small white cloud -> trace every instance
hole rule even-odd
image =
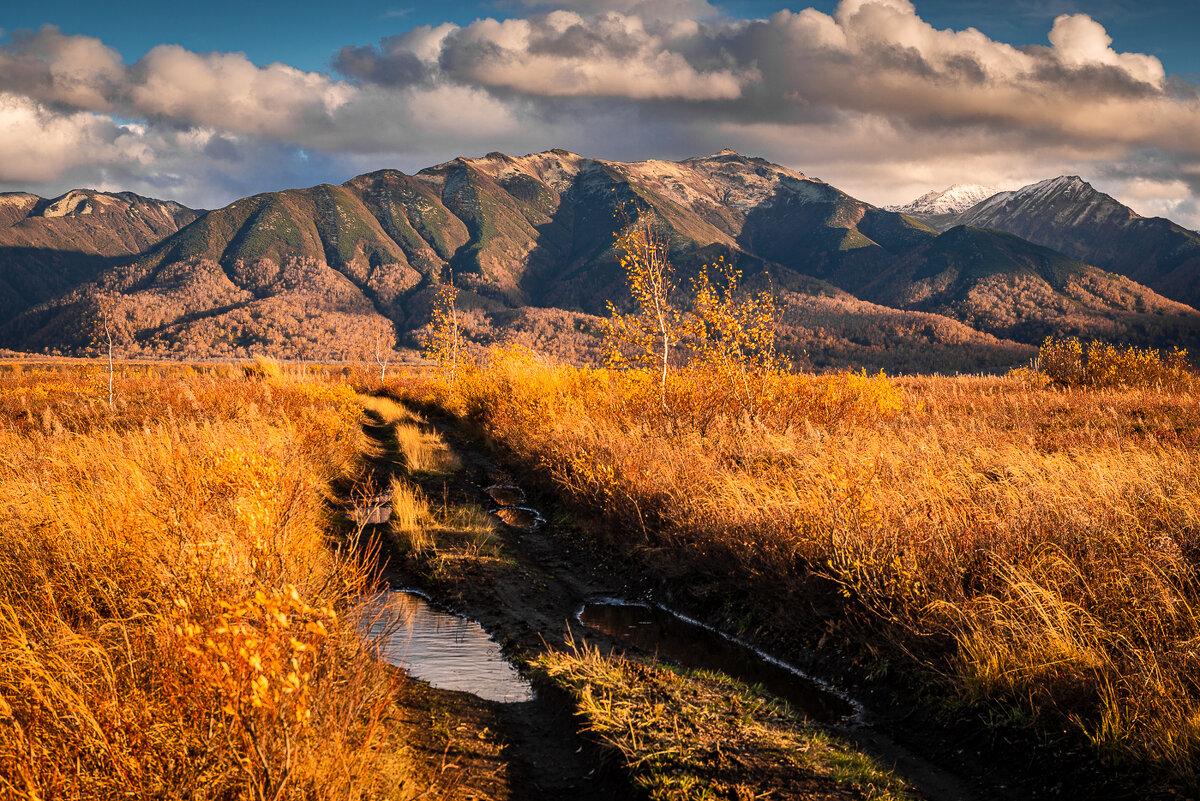
[[[1165,78],[1165,71],[1159,59],[1149,55],[1130,53],[1118,53],[1111,48],[1112,40],[1103,26],[1085,14],[1064,15],[1056,17],[1048,37],[1053,47],[1055,56],[1064,64],[1071,67],[1083,67],[1091,65],[1103,65],[1117,67],[1136,79],[1158,88],[1162,88]]]

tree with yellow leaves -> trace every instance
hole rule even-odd
[[[681,312],[672,305],[671,297],[675,290],[673,271],[669,260],[667,244],[656,227],[653,216],[645,215],[616,234],[615,248],[621,265],[626,272],[628,286],[636,308],[631,314],[621,314],[610,300],[608,307],[610,316],[604,323],[608,349],[605,362],[611,367],[639,367],[659,372],[660,402],[665,413],[671,413],[665,396],[672,349],[686,336],[687,324]]]
[[[451,381],[455,381],[463,359],[463,345],[456,302],[460,290],[454,286],[452,275],[446,283],[440,284],[433,303],[429,332],[423,336],[423,356],[437,363],[441,369],[448,372]]]
[[[690,327],[692,334],[693,364],[711,370],[724,382],[747,417],[752,420],[757,418],[763,391],[770,377],[782,371],[782,362],[775,348],[775,333],[779,316],[778,306],[769,291],[740,297],[738,290],[743,274],[721,256],[715,265],[705,266],[692,281],[695,308],[694,319]],[[710,267],[715,268],[716,282],[709,276]]]

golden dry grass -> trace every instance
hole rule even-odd
[[[375,411],[389,426],[403,474],[392,478],[392,512],[390,528],[395,541],[403,550],[423,555],[435,563],[440,559],[494,557],[500,553],[500,542],[497,533],[498,521],[477,503],[453,503],[444,498],[439,502],[431,502],[417,480],[441,477],[462,467],[460,461],[441,435],[425,420],[402,404],[389,398],[365,398],[367,408]]]
[[[1024,710],[1049,725],[1074,728],[1108,753],[1154,764],[1194,784],[1200,753],[1200,591],[1195,577],[1200,555],[1200,406],[1194,393],[1149,388],[1056,390],[1015,377],[914,378],[898,381],[852,374],[777,377],[764,389],[763,411],[752,421],[704,375],[680,371],[667,385],[668,415],[660,408],[655,375],[558,367],[517,349],[494,350],[486,367],[425,391],[477,422],[515,458],[546,472],[560,490],[612,518],[622,529],[726,574],[790,583],[815,572],[836,583],[850,605],[866,609],[946,678],[965,703],[997,703]],[[920,642],[953,644],[950,661]]]
[[[4,365],[0,372],[0,641],[0,796],[17,798],[322,798],[407,797],[420,792],[393,721],[393,675],[365,654],[343,613],[354,597],[371,587],[367,566],[328,547],[325,494],[331,481],[356,469],[362,440],[355,394],[340,383],[263,374],[248,380],[237,367],[200,368],[122,367],[116,383],[117,404],[107,409],[107,375],[88,366]]]

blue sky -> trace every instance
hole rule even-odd
[[[90,0],[59,0],[53,3],[22,3],[5,11],[0,24],[6,32],[54,23],[66,32],[99,37],[132,62],[160,43],[174,43],[195,50],[243,51],[257,64],[279,60],[307,70],[328,69],[331,55],[344,44],[363,44],[422,25],[436,25],[446,21],[464,25],[483,17],[507,18],[521,15],[525,8],[514,2],[460,2],[418,3],[347,0],[336,2],[253,2],[226,0],[173,4],[167,14],[162,3],[145,0],[101,4]],[[1065,0],[997,2],[990,0],[917,2],[919,14],[934,26],[960,29],[972,26],[998,40],[1017,45],[1044,43],[1054,17],[1066,13],[1086,13],[1106,25],[1117,49],[1158,55],[1170,72],[1200,73],[1200,50],[1195,43],[1200,30],[1200,3],[1195,0]],[[762,18],[784,8],[795,10],[809,6],[831,14],[837,3],[819,2],[791,6],[767,0],[745,0],[713,4],[733,18]]]
[[[116,3],[63,1],[7,8],[0,25],[0,189],[26,189],[48,195],[81,185],[131,190],[209,208],[255,192],[341,180],[381,166],[412,171],[460,155],[565,148],[603,159],[681,158],[731,147],[816,175],[872,203],[900,202],[952,183],[982,183],[1007,188],[1060,174],[1079,174],[1146,214],[1162,214],[1200,228],[1200,50],[1191,42],[1200,27],[1200,2],[1105,0],[1014,0],[837,0],[788,7],[762,0],[494,0],[424,4],[348,0],[332,3],[210,0],[204,4]]]

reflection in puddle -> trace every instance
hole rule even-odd
[[[545,521],[536,510],[531,508],[510,506],[505,506],[491,510],[491,513],[499,518],[506,524],[518,529],[531,530]]]
[[[503,702],[523,702],[533,698],[531,685],[500,652],[499,646],[480,625],[463,617],[438,610],[421,596],[411,591],[382,592],[364,601],[356,610],[360,634],[376,649],[378,657],[439,689],[469,692],[487,700]]]
[[[797,711],[812,719],[827,723],[840,723],[859,712],[855,704],[800,672],[715,631],[658,607],[607,600],[586,603],[577,616],[581,623],[652,653],[671,659],[687,668],[719,671],[749,684],[759,684],[775,695],[785,700]]]
[[[525,493],[521,488],[513,485],[492,485],[483,490],[498,506],[521,506],[525,501]]]

